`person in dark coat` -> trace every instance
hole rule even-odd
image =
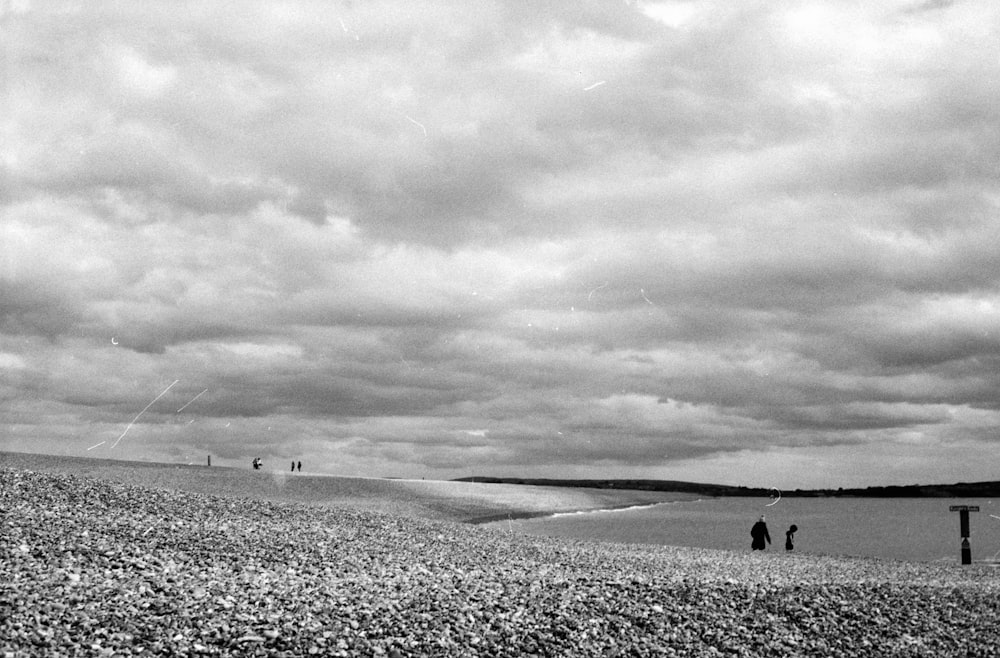
[[[786,539],[785,550],[790,552],[794,548],[793,544],[794,534],[797,530],[797,526],[793,523],[786,532]]]
[[[301,472],[301,468],[302,464],[301,461],[298,461],[297,465],[298,467],[298,471]]]
[[[291,466],[291,471],[294,472],[295,472],[295,463],[296,462],[292,461]]]
[[[752,550],[763,550],[766,548],[765,541],[770,545],[771,541],[765,521],[765,517],[763,514],[758,521],[753,526],[751,530],[752,544]]]

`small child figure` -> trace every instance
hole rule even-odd
[[[785,550],[789,551],[793,550],[793,544],[794,534],[798,529],[796,525],[792,524],[786,533],[786,539]]]

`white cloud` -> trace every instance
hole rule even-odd
[[[0,368],[10,370],[24,370],[27,366],[25,361],[20,355],[4,352],[0,352]]]
[[[156,65],[151,63],[138,52],[130,48],[124,47],[119,49],[112,56],[116,66],[120,84],[127,90],[149,99],[161,96],[169,91],[177,77],[177,69],[170,65]]]
[[[698,17],[699,9],[698,4],[694,2],[672,0],[668,2],[641,2],[638,6],[644,15],[672,28],[682,28]]]
[[[221,344],[217,345],[222,350],[233,353],[238,357],[263,360],[284,359],[292,358],[297,360],[303,356],[303,351],[300,346],[284,344],[265,344],[241,342],[239,343]]]

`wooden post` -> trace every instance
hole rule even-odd
[[[972,563],[970,542],[969,541],[970,533],[969,512],[980,512],[979,506],[957,505],[953,505],[949,507],[949,511],[957,511],[960,513],[961,561],[961,565],[969,565]]]

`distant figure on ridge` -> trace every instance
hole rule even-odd
[[[297,467],[298,465],[298,471],[301,472],[301,468],[302,464],[301,461],[298,461]]]
[[[295,472],[295,467],[296,465],[294,459],[291,463],[291,471],[294,472]]]
[[[792,524],[786,532],[786,536],[785,551],[790,551],[794,549],[793,544],[794,534],[798,529],[796,525]]]
[[[752,550],[765,550],[765,539],[768,545],[772,542],[765,522],[765,516],[761,515],[760,519],[754,524],[751,530],[752,544]]]

